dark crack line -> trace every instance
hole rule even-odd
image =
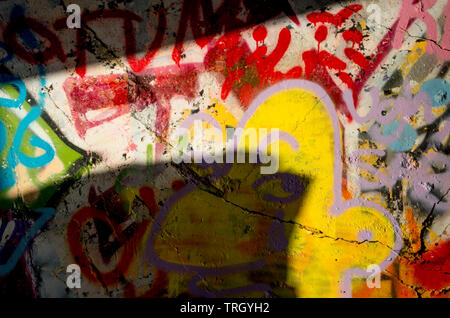
[[[450,190],[450,187],[441,197],[438,201],[434,203],[430,212],[422,223],[422,228],[420,234],[420,242],[421,246],[417,254],[421,256],[426,250],[425,241],[425,237],[428,231],[428,229],[432,224],[435,218],[434,212],[435,210],[436,205],[437,205],[446,197]]]
[[[386,269],[385,271],[391,275],[391,278],[393,278],[400,282],[403,285],[415,291],[418,297],[419,298],[423,298],[422,297],[425,293],[426,292],[430,292],[431,294],[435,294],[439,295],[444,294],[450,291],[450,287],[445,287],[441,289],[428,289],[421,286],[417,286],[409,284],[405,282],[397,275],[393,273]]]
[[[199,185],[203,185],[206,187],[198,187],[199,190],[206,192],[217,197],[221,199],[225,202],[234,206],[249,214],[256,215],[272,219],[281,223],[290,224],[298,227],[303,230],[308,232],[311,234],[320,238],[325,238],[330,239],[336,241],[343,241],[348,243],[360,245],[365,243],[369,243],[380,244],[392,250],[393,248],[377,240],[365,240],[361,241],[355,240],[351,240],[339,237],[334,237],[326,234],[322,231],[318,229],[308,226],[302,224],[291,220],[287,220],[260,212],[249,209],[224,198],[224,192],[213,185],[211,183],[207,177],[201,177],[187,165],[183,165],[183,169],[180,165],[172,164],[180,173],[188,178],[193,182]],[[184,168],[189,171],[187,174]]]
[[[72,119],[59,107],[51,95],[50,90],[47,89],[47,95],[53,104],[63,115],[73,126],[74,128],[75,126],[75,125]]]
[[[425,41],[429,41],[432,42],[442,50],[450,52],[450,49],[445,48],[443,47],[435,40],[430,39],[423,36],[419,36],[411,35],[408,31],[407,29],[406,29],[400,28],[405,31],[405,32],[409,37],[414,38]]]
[[[424,288],[420,286],[416,286],[409,284],[405,282],[397,275],[390,271],[386,269],[384,270],[392,276],[390,277],[395,279],[403,285],[415,291],[418,297],[418,298],[422,298],[422,296],[425,292]]]
[[[82,33],[83,31],[85,36],[91,35],[96,42],[104,49],[109,56],[110,59],[112,59],[116,60],[117,64],[122,67],[125,68],[125,66],[120,61],[120,59],[116,54],[113,49],[100,39],[94,30],[89,26],[81,19],[81,24],[83,28],[79,29]],[[65,1],[61,0],[59,4],[63,7],[65,13],[66,11],[67,13],[67,7],[64,2]],[[97,55],[98,51],[94,49],[94,52],[90,52],[94,54],[96,58],[100,60]]]
[[[320,238],[327,238],[336,241],[343,241],[349,243],[360,245],[366,243],[378,243],[390,249],[393,249],[382,242],[375,240],[365,240],[361,241],[355,240],[351,240],[339,237],[334,237],[326,234],[322,231],[318,229],[290,220],[282,219],[278,217],[270,215],[260,212],[248,209],[224,198],[221,198],[226,202],[233,205],[233,206],[237,207],[250,214],[256,215],[272,219],[281,223],[291,224],[292,225],[297,226],[301,229],[307,231],[314,236],[318,236]]]

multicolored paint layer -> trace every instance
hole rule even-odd
[[[212,1],[189,0],[145,2],[101,1],[79,1],[81,28],[67,28],[66,2],[22,1],[1,5],[0,74],[0,294],[33,297],[393,297],[448,297],[450,288],[449,126],[450,78],[450,1],[332,1],[324,8],[311,1]],[[204,151],[232,142],[231,163],[174,163],[174,152],[192,147],[200,127]],[[264,175],[264,153],[274,152],[276,142],[279,147],[278,172]],[[66,267],[77,263],[81,273],[81,288],[68,289]],[[234,155],[242,151],[256,163],[238,163]],[[373,268],[380,270],[377,287],[370,283]],[[255,131],[256,144],[248,144],[245,131]],[[187,131],[187,138],[180,138],[179,130]]]

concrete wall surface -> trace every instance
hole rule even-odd
[[[325,297],[450,297],[450,162],[449,158],[450,48],[450,0],[311,1],[281,0],[84,0],[0,1],[0,295],[35,297]]]

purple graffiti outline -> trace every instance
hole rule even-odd
[[[260,105],[264,103],[270,97],[280,92],[292,89],[302,89],[313,93],[324,103],[331,119],[334,133],[334,153],[333,194],[334,202],[329,212],[333,216],[338,217],[347,210],[354,207],[368,207],[378,211],[389,220],[394,230],[395,242],[390,254],[378,265],[382,271],[388,267],[395,259],[402,247],[402,232],[397,222],[389,212],[381,206],[373,202],[362,199],[354,199],[342,201],[342,150],[339,122],[335,107],[331,99],[325,90],[318,84],[306,80],[294,79],[283,81],[274,85],[260,93],[251,104],[240,121],[237,127],[243,129],[251,117],[256,111]],[[340,294],[344,297],[352,297],[351,285],[353,276],[358,276],[366,279],[371,273],[363,269],[355,267],[347,270],[343,275],[343,279]],[[240,136],[239,132],[234,136],[236,148]]]
[[[174,272],[188,272],[198,274],[189,282],[189,290],[200,297],[225,297],[236,293],[248,291],[263,291],[267,294],[272,289],[266,284],[251,284],[246,286],[211,292],[203,290],[196,285],[197,282],[207,276],[212,276],[225,275],[230,273],[260,269],[266,265],[263,259],[257,261],[217,268],[207,268],[199,266],[193,266],[168,262],[163,260],[157,256],[154,250],[154,240],[157,233],[161,230],[162,224],[169,213],[173,205],[186,195],[197,189],[197,185],[190,183],[188,185],[166,201],[166,203],[158,213],[156,218],[152,226],[149,238],[147,242],[146,254],[149,262],[157,267]],[[187,133],[187,129],[197,120],[204,121],[208,123],[222,134],[222,128],[216,119],[212,115],[202,112],[201,113],[193,114],[186,118],[181,125],[175,132],[175,136],[179,136]],[[221,168],[217,163],[212,164],[213,173],[207,176],[213,182],[228,172],[232,165],[226,164]],[[295,151],[300,147],[298,142],[293,136],[286,132],[282,131],[279,134],[279,140],[285,140]],[[258,151],[267,147],[274,138],[272,132],[259,140]],[[243,131],[237,127],[235,136],[241,135]],[[235,151],[237,148],[236,138],[234,138],[232,147]],[[190,152],[186,155],[190,156],[195,152]]]
[[[208,123],[221,133],[222,133],[222,128],[220,124],[213,116],[209,114],[204,112],[200,112],[200,113],[190,115],[184,120],[179,129],[175,132],[175,136],[179,136],[183,134],[187,133],[188,128],[197,120],[206,122]]]
[[[431,99],[425,91],[421,91],[413,95],[412,88],[408,81],[405,81],[402,86],[402,95],[395,98],[390,98],[380,102],[379,91],[376,87],[369,88],[369,95],[371,96],[372,106],[366,115],[360,116],[357,111],[354,105],[353,90],[345,90],[343,93],[343,99],[346,106],[352,117],[360,124],[364,124],[372,120],[374,120],[381,125],[372,125],[369,130],[369,133],[376,141],[387,145],[397,140],[402,135],[407,123],[404,119],[409,118],[418,112],[421,105],[423,105],[424,117],[426,124],[432,123],[433,117],[431,103]],[[395,132],[387,136],[383,135],[379,126],[388,124],[394,122],[399,115],[401,115],[401,119]],[[383,110],[387,112],[385,115],[382,114]],[[391,108],[389,112],[386,111]]]
[[[355,207],[368,207],[378,211],[389,220],[394,230],[395,242],[390,254],[378,265],[381,271],[385,269],[392,263],[402,246],[402,235],[398,223],[388,211],[376,203],[361,199],[353,199],[342,202],[342,158],[340,130],[337,114],[333,103],[326,91],[317,84],[306,80],[285,80],[265,90],[258,95],[244,114],[237,127],[234,137],[234,146],[237,150],[239,138],[247,122],[268,98],[279,92],[291,89],[301,89],[309,91],[319,97],[326,107],[332,122],[334,134],[334,164],[333,193],[334,201],[329,213],[336,218],[349,209]],[[209,292],[200,289],[195,283],[207,276],[218,275],[224,275],[240,271],[247,271],[261,268],[266,264],[264,259],[252,262],[215,268],[211,268],[173,263],[161,259],[156,253],[154,246],[156,235],[161,231],[162,225],[174,205],[183,197],[195,190],[198,186],[193,183],[188,183],[185,187],[169,198],[158,213],[152,225],[146,247],[146,257],[148,262],[159,268],[174,272],[180,272],[196,274],[189,284],[189,289],[194,293],[201,296],[224,296],[235,291],[259,290],[267,292],[271,289],[267,284],[255,284],[233,289]],[[355,267],[347,270],[343,275],[340,293],[342,297],[351,297],[351,281],[354,276],[367,278],[371,273],[363,269]],[[217,178],[217,169],[210,177]],[[371,231],[364,230],[367,238]]]
[[[246,271],[260,269],[265,266],[265,260],[262,259],[257,261],[217,268],[207,268],[200,266],[194,266],[174,263],[165,261],[156,255],[154,248],[154,242],[156,234],[160,232],[162,224],[170,212],[173,205],[186,195],[197,189],[197,185],[190,183],[166,201],[164,205],[158,213],[151,229],[149,238],[147,241],[146,256],[148,261],[155,266],[162,269],[174,272],[184,272],[197,274],[189,283],[189,290],[196,295],[202,297],[224,297],[241,292],[250,291],[264,291],[267,295],[271,289],[267,284],[252,284],[245,286],[223,290],[211,291],[206,291],[198,287],[196,283],[205,277],[223,275],[242,271]],[[195,120],[206,121],[222,134],[222,128],[216,119],[209,114],[202,112],[190,116],[183,122],[179,129],[175,132],[175,136],[179,136],[186,133],[189,126],[193,124]],[[217,164],[213,164],[213,173],[207,176],[213,182],[228,172],[232,165],[226,164],[221,167]],[[298,141],[291,135],[282,131],[279,136],[279,138],[289,143],[294,150],[299,148]],[[273,138],[271,133],[261,139],[258,149],[262,147],[267,147]],[[234,147],[237,145],[233,139]],[[242,132],[238,129],[239,136]],[[200,163],[199,167],[203,167]]]
[[[197,287],[196,282],[208,276],[220,276],[242,271],[246,271],[260,269],[265,266],[265,260],[262,259],[257,261],[234,265],[224,266],[217,268],[212,267],[208,268],[200,266],[187,265],[170,262],[164,260],[159,257],[154,249],[154,245],[156,236],[161,230],[163,222],[167,217],[174,205],[181,199],[198,188],[198,185],[189,182],[185,187],[169,198],[157,214],[151,228],[149,237],[146,243],[146,257],[149,263],[160,269],[173,272],[197,274],[189,283],[189,290],[199,297],[222,297],[231,293],[239,291],[259,291],[270,292],[270,286],[263,284],[253,284],[242,287],[224,290],[213,291],[209,292]],[[215,172],[212,176],[216,177]]]

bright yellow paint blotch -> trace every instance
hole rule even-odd
[[[366,268],[370,264],[377,264],[386,258],[391,250],[385,246],[392,246],[394,239],[392,225],[378,212],[368,208],[352,208],[338,217],[331,216],[329,210],[333,201],[333,178],[334,160],[342,160],[334,157],[334,146],[332,122],[324,104],[318,97],[307,91],[296,89],[291,89],[273,95],[262,104],[244,128],[277,128],[294,136],[300,144],[300,149],[295,151],[286,143],[280,142],[280,172],[288,172],[296,175],[303,179],[306,187],[299,209],[295,215],[285,217],[307,227],[295,226],[289,238],[289,263],[288,282],[296,288],[297,297],[338,297],[342,274],[348,269],[354,267]],[[358,244],[358,232],[366,229],[370,230],[375,234],[373,239],[382,243],[368,243]]]

